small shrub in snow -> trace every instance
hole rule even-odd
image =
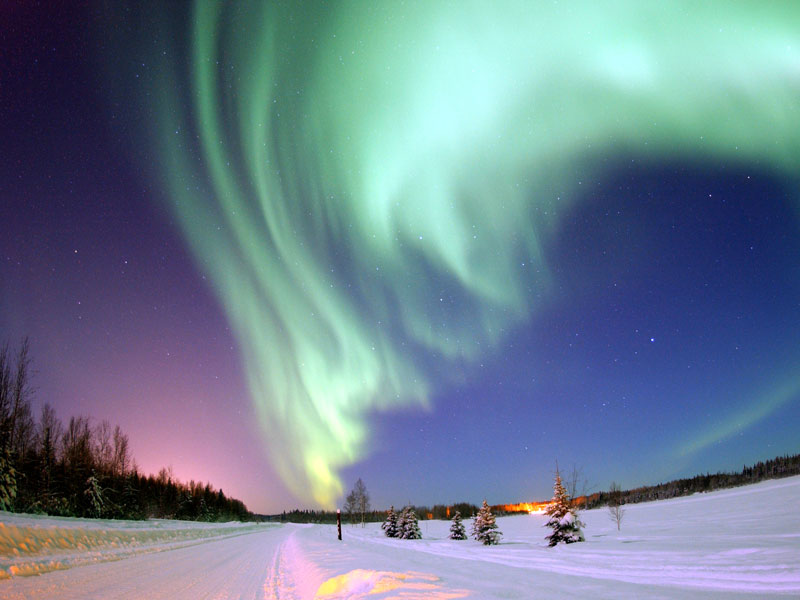
[[[485,499],[473,524],[473,534],[476,540],[480,541],[485,545],[497,545],[502,534],[499,530],[494,517]]]
[[[612,482],[609,492],[608,510],[610,519],[616,524],[618,531],[621,529],[621,522],[625,511],[622,507],[622,491],[620,485],[615,482]]]
[[[552,533],[546,537],[551,547],[556,545],[560,542],[571,543],[584,541],[584,536],[581,528],[585,525],[578,518],[576,512],[562,483],[560,475],[557,469],[554,487],[554,495],[553,499],[544,512],[550,517],[545,526],[552,528]]]
[[[461,518],[460,512],[456,511],[454,516],[452,520],[452,524],[450,528],[450,533],[449,538],[455,540],[463,540],[467,539],[466,531]]]
[[[386,536],[392,538],[398,538],[400,533],[398,525],[398,517],[393,508],[393,506],[391,506],[385,522],[381,526]]]

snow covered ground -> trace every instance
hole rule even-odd
[[[484,547],[473,541],[448,541],[449,522],[421,521],[422,541],[385,539],[378,525],[343,528],[344,542],[337,541],[335,527],[323,525],[200,524],[170,521],[130,522],[62,519],[0,513],[0,599],[173,598],[389,599],[524,598],[729,598],[800,597],[800,476],[728,490],[627,507],[619,533],[604,509],[582,512],[587,542],[548,549],[545,542],[544,516],[524,515],[497,519],[503,536],[500,546]]]

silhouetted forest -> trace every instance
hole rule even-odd
[[[182,483],[173,477],[170,470],[162,469],[157,476],[141,475],[129,451],[128,437],[118,426],[112,427],[106,420],[94,425],[88,416],[71,417],[65,426],[49,404],[44,404],[38,419],[34,418],[30,403],[31,391],[29,379],[30,366],[29,345],[25,340],[14,357],[6,344],[0,351],[0,510],[67,516],[126,519],[165,518],[211,521],[246,520],[253,517],[241,501],[226,497],[223,491],[201,482]]]
[[[310,510],[295,509],[291,511],[285,511],[279,515],[257,515],[261,520],[301,523],[336,523],[337,517],[335,511]],[[465,518],[469,518],[478,512],[479,507],[470,503],[457,503],[453,505],[436,505],[432,508],[427,506],[411,506],[421,520],[432,519],[450,519],[457,509]],[[372,510],[365,513],[364,518],[365,522],[383,522],[386,518],[389,509],[384,510]],[[342,524],[354,524],[361,521],[361,514],[342,511]],[[397,504],[396,509],[403,508]]]
[[[279,515],[259,516],[265,520],[298,523],[320,523],[335,524],[337,521],[337,515],[336,511],[294,509],[290,511],[284,511]],[[365,522],[375,522],[382,521],[386,513],[385,511],[368,511],[364,513]],[[355,514],[342,513],[342,524],[355,524]],[[360,523],[361,516],[359,513],[358,519]]]
[[[665,499],[688,495],[698,492],[705,492],[755,483],[764,480],[791,476],[800,474],[800,454],[780,456],[764,462],[759,462],[752,466],[744,466],[741,472],[698,475],[692,478],[680,479],[652,486],[645,486],[621,492],[621,503],[627,504]],[[588,496],[575,499],[576,503],[585,508],[592,508],[607,505],[609,500],[609,492],[596,492]]]

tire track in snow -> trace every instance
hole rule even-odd
[[[297,540],[296,535],[299,530],[311,526],[290,524],[284,526],[289,533],[285,540],[276,547],[273,553],[264,587],[265,600],[310,600],[314,598],[317,590],[324,579],[319,567],[308,559]]]

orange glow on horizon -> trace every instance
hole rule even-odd
[[[499,505],[495,507],[497,510],[510,513],[517,512],[526,512],[532,514],[538,514],[543,513],[549,502],[541,502],[537,503],[533,502],[524,502],[526,503],[509,504]]]

